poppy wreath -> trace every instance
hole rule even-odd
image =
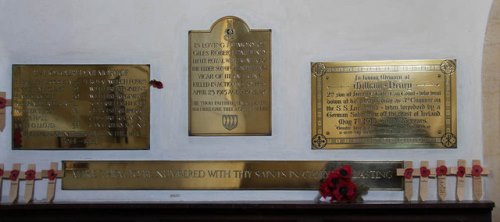
[[[330,202],[359,202],[363,200],[362,196],[367,194],[369,187],[362,185],[356,185],[352,180],[352,169],[349,165],[345,165],[341,167],[329,172],[326,178],[322,182],[320,186],[320,193],[322,197],[326,199],[330,197]]]

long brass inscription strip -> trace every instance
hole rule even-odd
[[[339,161],[63,161],[65,174],[62,185],[63,189],[70,190],[150,190],[154,189],[181,190],[315,190],[319,188],[320,180],[326,176],[329,170],[336,168],[345,164],[350,164],[353,169],[353,177],[356,183],[361,183],[367,185],[373,190],[401,190],[403,185],[401,177],[396,177],[396,169],[404,167],[402,161],[383,162],[369,161],[365,162]]]
[[[13,65],[13,139],[13,149],[149,149],[149,65]]]
[[[271,30],[251,30],[242,19],[231,16],[220,19],[214,23],[209,31],[189,31],[189,136],[219,136],[242,135],[271,135]]]
[[[311,63],[312,101],[312,149],[371,148],[457,148],[456,76],[456,60],[397,60],[393,61],[326,62]]]

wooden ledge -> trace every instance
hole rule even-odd
[[[278,202],[174,202],[170,203],[160,202],[138,202],[122,203],[114,202],[82,203],[68,203],[62,202],[51,204],[36,203],[32,204],[0,205],[1,222],[16,221],[49,221],[53,222],[66,221],[124,221],[137,222],[141,221],[156,222],[169,221],[173,220],[192,221],[240,221],[251,222],[264,220],[266,221],[295,222],[312,221],[318,222],[337,221],[462,221],[491,221],[491,212],[495,204],[490,201],[475,202],[471,201],[459,202],[452,201],[440,202],[435,201],[419,202],[381,201],[368,201],[361,203],[317,203],[310,201],[282,201]]]

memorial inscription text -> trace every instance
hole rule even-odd
[[[271,39],[270,30],[250,30],[246,24],[241,19],[234,17],[225,17],[214,23],[210,31],[190,31],[189,36],[189,88],[190,98],[189,105],[190,135],[271,135],[271,74],[270,69],[271,61]]]
[[[13,149],[147,149],[149,145],[149,65],[13,65]]]
[[[317,63],[313,69],[313,94],[315,98],[313,102],[313,108],[315,116],[313,120],[313,135],[319,136],[315,142],[313,138],[313,147],[320,148],[350,148],[375,146],[402,147],[412,147],[429,145],[433,147],[456,147],[456,116],[454,102],[454,73],[444,73],[440,63],[434,62],[419,64],[415,61],[401,61],[400,63],[386,64],[380,62],[338,63]],[[325,64],[329,65],[322,67],[317,67]],[[324,73],[318,75],[318,70]]]

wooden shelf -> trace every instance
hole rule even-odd
[[[143,221],[154,222],[177,221],[242,221],[246,222],[259,221],[303,222],[308,221],[322,222],[345,221],[467,221],[475,222],[482,221],[491,221],[491,212],[495,204],[489,201],[473,202],[453,202],[375,202],[353,203],[337,203],[333,204],[309,202],[218,202],[162,203],[144,203],[140,202],[122,203],[73,203],[0,205],[0,218],[2,222],[17,221],[49,221],[53,222],[66,221],[125,221],[136,222]]]

